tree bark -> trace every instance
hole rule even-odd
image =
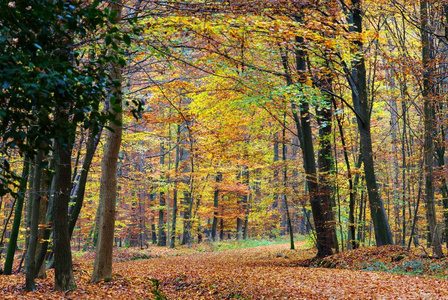
[[[86,152],[79,179],[79,181],[77,184],[77,191],[75,195],[75,204],[72,209],[70,213],[69,223],[68,223],[70,238],[72,237],[74,229],[82,207],[83,203],[88,174],[93,157],[101,136],[102,130],[102,125],[99,131],[96,136],[93,134],[93,130],[92,128],[88,139]]]
[[[40,165],[42,163],[43,155],[43,149],[38,149],[34,164],[33,189],[32,206],[28,209],[30,209],[30,232],[29,241],[27,249],[25,261],[26,267],[26,291],[34,291],[36,287],[35,284],[35,272],[36,266],[35,255],[37,247],[38,239],[38,230],[40,205],[41,199],[41,194],[40,187],[41,181],[42,169]]]
[[[55,290],[60,291],[64,291],[76,289],[76,286],[73,275],[73,270],[72,257],[70,245],[70,238],[68,230],[68,205],[70,200],[71,182],[71,148],[69,143],[62,144],[58,141],[55,141],[55,154],[56,158],[55,177],[55,191],[53,211],[54,227],[53,226],[54,254],[55,280]],[[63,116],[65,122],[69,122],[68,115]]]
[[[20,184],[17,202],[16,204],[14,218],[12,227],[7,251],[7,255],[5,261],[4,270],[3,275],[10,275],[12,271],[12,267],[17,246],[17,241],[23,209],[24,200],[27,187],[30,165],[29,158],[25,156],[24,160],[22,172],[22,180]]]
[[[214,193],[214,213],[211,232],[211,237],[212,241],[216,241],[216,237],[218,221],[219,200],[219,193],[220,193],[218,184],[222,181],[222,174],[218,172],[216,176],[216,185]]]
[[[165,220],[165,213],[163,208],[166,205],[165,194],[164,192],[160,192],[159,195],[159,208],[158,215],[159,213],[158,226],[158,246],[166,246],[166,241]]]
[[[97,282],[104,279],[112,277],[112,258],[114,235],[116,201],[117,195],[117,168],[118,156],[121,144],[122,132],[122,116],[121,112],[114,112],[116,122],[110,122],[108,126],[112,129],[106,132],[106,139],[103,157],[101,162],[102,170],[100,189],[100,211],[98,237],[93,274],[92,275],[92,282]],[[117,86],[115,93],[115,103],[112,103],[110,108],[111,114],[114,105],[121,107],[122,103],[121,94],[121,86]],[[113,66],[112,75],[114,79],[121,82],[121,69],[117,66]]]
[[[122,67],[116,62],[111,64],[111,72],[110,76],[113,84],[112,95],[110,99],[109,113],[114,115],[114,121],[109,121],[110,130],[106,132],[105,144],[103,156],[101,163],[102,169],[102,173],[100,183],[100,211],[98,233],[98,238],[93,272],[91,281],[95,282],[112,277],[112,265],[113,249],[116,205],[117,193],[117,174],[118,158],[122,137]],[[116,11],[115,23],[117,23],[121,20],[122,6],[122,0],[117,0],[111,4],[111,11]]]
[[[365,63],[363,53],[363,45],[360,39],[353,42],[356,55],[351,77],[354,82],[351,81],[353,106],[357,114],[357,122],[360,135],[361,152],[364,165],[365,180],[366,182],[370,208],[374,229],[377,246],[387,245],[393,243],[392,236],[388,220],[385,211],[383,203],[379,195],[375,172],[370,124],[370,107],[367,92],[367,84]],[[351,26],[351,31],[362,34],[362,21],[361,0],[352,0],[352,19],[354,26]]]
[[[293,117],[297,130],[297,134],[302,152],[306,181],[316,233],[316,245],[318,252],[316,257],[325,257],[333,254],[332,245],[334,244],[332,231],[331,227],[326,224],[328,209],[331,209],[331,205],[327,207],[323,205],[319,190],[319,187],[313,142],[313,138],[310,121],[309,104],[305,101],[301,102],[298,109],[296,103],[292,100],[291,107]],[[299,77],[299,84],[301,89],[306,83],[306,54],[303,48],[304,41],[302,37],[296,37],[295,62]],[[286,53],[281,52],[282,64],[286,74],[286,85],[292,85],[293,83],[289,68],[288,59]],[[300,16],[296,16],[296,21],[301,22]]]
[[[431,43],[428,31],[428,5],[427,0],[421,0],[420,4],[421,24],[422,55],[423,75],[423,87],[422,94],[424,101],[424,147],[425,179],[425,192],[426,214],[429,227],[429,240],[433,249],[434,256],[442,257],[443,253],[438,232],[434,196],[434,175],[433,171],[434,163],[434,149],[435,127],[434,123],[435,117],[435,111],[434,100],[430,98],[434,97],[434,89],[431,80],[432,71],[431,60]]]

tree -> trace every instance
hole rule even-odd
[[[98,241],[97,243],[92,282],[97,282],[103,279],[112,278],[112,263],[116,205],[117,193],[117,164],[122,136],[122,81],[123,65],[116,62],[111,64],[111,72],[110,77],[114,85],[109,100],[109,114],[114,115],[114,120],[110,121],[108,125],[110,129],[106,133],[106,141],[101,164],[102,168],[99,211],[100,212],[99,223]],[[118,23],[121,19],[122,11],[122,1],[118,0],[111,4],[110,10],[116,13],[114,23]]]
[[[371,107],[372,103],[370,103],[367,92],[367,85],[366,72],[362,41],[358,39],[353,42],[355,57],[353,64],[352,74],[346,74],[351,80],[350,85],[352,89],[352,96],[353,106],[356,113],[358,128],[360,136],[360,144],[367,188],[370,207],[371,217],[373,222],[377,246],[393,244],[392,236],[383,203],[380,197],[375,172],[370,124],[371,113]],[[363,34],[361,0],[352,0],[352,5],[350,15],[350,21],[353,25],[350,30],[359,34]]]
[[[437,222],[434,195],[434,158],[435,150],[434,146],[435,132],[434,121],[435,123],[435,113],[434,94],[432,73],[431,58],[431,40],[428,31],[428,2],[425,0],[421,0],[420,4],[421,24],[422,53],[423,75],[423,87],[422,94],[424,102],[424,149],[425,181],[425,193],[426,213],[429,230],[429,236],[428,241],[432,246],[434,253],[437,257],[442,257],[443,253],[437,227]]]

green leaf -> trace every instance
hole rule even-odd
[[[127,34],[126,33],[123,37],[123,41],[128,45],[132,44],[131,43],[131,39],[129,35]]]

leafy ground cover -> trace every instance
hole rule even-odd
[[[297,242],[297,250],[288,250],[288,244],[267,245],[254,248],[236,249],[221,251],[206,251],[205,246],[200,246],[193,249],[181,248],[175,250],[150,246],[148,249],[116,249],[114,275],[110,281],[94,284],[89,282],[92,270],[93,253],[77,253],[75,260],[75,274],[79,290],[64,293],[52,291],[53,271],[48,271],[48,277],[37,281],[38,291],[31,293],[23,291],[24,277],[21,273],[9,276],[0,276],[0,291],[2,299],[210,299],[439,299],[448,298],[448,281],[443,278],[397,274],[402,273],[437,276],[444,276],[448,267],[444,259],[436,260],[426,259],[395,246],[375,248],[364,248],[335,255],[320,262],[312,260],[315,252],[312,248],[306,247],[306,241]]]
[[[435,259],[431,259],[425,254],[417,249],[409,251],[399,246],[384,246],[382,247],[376,247],[362,248],[352,251],[345,252],[331,256],[313,264],[316,267],[324,267],[342,269],[373,271],[382,271],[386,272],[410,275],[420,275],[438,277],[448,279],[448,258]]]

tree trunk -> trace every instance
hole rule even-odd
[[[35,284],[35,272],[36,266],[35,255],[37,247],[38,239],[38,235],[39,215],[41,198],[40,187],[41,181],[42,169],[40,165],[42,163],[43,155],[43,150],[39,149],[35,158],[34,166],[33,187],[33,193],[32,204],[30,208],[30,230],[29,243],[27,249],[25,261],[26,267],[26,291],[34,291],[36,287]]]
[[[158,246],[166,246],[166,241],[165,220],[165,212],[164,208],[166,204],[165,196],[165,192],[160,192],[159,195],[159,210],[158,215],[159,213],[158,226]]]
[[[25,156],[23,165],[22,174],[21,178],[22,178],[19,189],[17,201],[15,209],[14,219],[10,235],[10,238],[7,251],[7,255],[5,261],[3,275],[10,275],[12,271],[12,267],[17,246],[17,241],[23,209],[25,195],[28,181],[30,166],[29,158]]]
[[[282,179],[283,183],[283,187],[284,189],[282,195],[283,199],[283,203],[285,208],[286,219],[288,227],[290,243],[290,249],[293,250],[295,249],[294,238],[294,232],[292,224],[291,215],[290,217],[289,205],[286,193],[287,185],[287,147],[285,142],[286,138],[286,124],[285,116],[286,118],[285,114],[283,119],[284,123],[284,126],[282,130],[282,160],[284,165],[283,166],[283,177]]]
[[[87,144],[87,148],[78,183],[76,184],[77,186],[75,197],[74,205],[71,210],[70,215],[69,223],[68,223],[70,238],[72,237],[74,229],[82,207],[83,203],[88,174],[93,157],[101,136],[102,130],[102,125],[99,131],[95,137],[92,127]]]
[[[184,201],[187,207],[187,208],[184,214],[184,231],[182,239],[181,244],[186,244],[191,245],[191,234],[192,216],[193,200],[189,191],[184,191]]]
[[[242,198],[242,208],[244,213],[244,217],[242,227],[242,238],[243,240],[247,239],[248,231],[248,225],[249,205],[248,201],[249,199],[249,194],[245,194]],[[247,186],[249,193],[249,169],[247,166],[243,166],[242,175],[241,174],[243,181],[242,183]]]
[[[111,72],[110,76],[114,85],[110,102],[109,113],[114,115],[115,120],[109,122],[110,129],[106,133],[105,144],[103,156],[101,163],[102,171],[100,186],[100,212],[98,238],[93,272],[91,281],[95,282],[112,277],[112,261],[114,236],[115,216],[117,193],[117,172],[118,158],[122,137],[122,68],[117,62],[111,65]],[[117,22],[121,21],[122,4],[121,0],[111,3],[111,11],[116,11],[117,13],[115,20]]]
[[[100,212],[98,232],[98,239],[95,258],[94,269],[92,276],[92,282],[97,282],[103,279],[112,278],[112,258],[114,234],[115,216],[115,210],[117,195],[117,166],[118,156],[120,148],[122,135],[122,113],[115,113],[115,119],[117,122],[110,122],[109,126],[112,130],[106,131],[106,139],[103,157],[101,162],[102,170],[100,192]],[[110,113],[113,113],[113,106],[117,106],[121,107],[121,87],[117,87],[115,101],[115,103],[111,103]],[[112,75],[114,79],[121,82],[121,69],[117,66],[113,66]]]
[[[153,213],[151,215],[151,238],[152,244],[157,244],[157,238],[155,222],[155,217]],[[155,206],[154,205],[156,194],[151,191],[150,195],[149,193],[149,198],[150,204],[151,206]]]
[[[218,221],[219,200],[219,184],[222,180],[222,174],[218,172],[216,176],[216,182],[217,186],[215,187],[214,196],[214,213],[212,226],[211,233],[211,237],[212,241],[216,241],[216,237]]]
[[[316,233],[316,245],[318,252],[316,257],[324,257],[333,254],[332,245],[334,244],[333,237],[333,232],[330,226],[326,224],[327,214],[332,206],[326,206],[322,203],[322,199],[320,194],[314,150],[313,142],[313,138],[310,121],[309,106],[308,102],[301,102],[299,110],[301,115],[299,116],[295,102],[293,100],[291,107],[293,117],[297,130],[297,135],[299,139],[302,152],[306,181],[308,188],[309,199],[311,206]],[[296,44],[295,55],[296,68],[299,73],[299,84],[302,85],[306,84],[306,54],[303,49],[304,39],[301,37],[295,37]],[[290,86],[293,82],[290,74],[288,60],[286,53],[281,53],[282,62],[286,75],[286,84]],[[296,21],[300,22],[301,18],[296,15]]]
[[[324,97],[326,97],[326,103],[323,103],[322,107],[318,107],[316,110],[317,121],[319,126],[319,143],[318,158],[319,180],[319,184],[320,194],[322,198],[322,204],[324,207],[326,220],[326,224],[331,230],[333,234],[333,242],[332,247],[336,249],[336,252],[339,252],[339,248],[336,231],[336,224],[333,212],[334,207],[335,207],[332,187],[329,178],[334,169],[332,154],[331,136],[332,134],[332,121],[333,113],[331,107],[332,97],[331,93],[327,93],[324,91],[332,91],[332,83],[331,78],[325,76],[317,85],[322,89]]]
[[[35,259],[36,263],[35,276],[42,279],[46,277],[46,266],[40,261],[40,257],[43,251],[46,255],[47,247],[47,243],[45,240],[49,239],[47,226],[50,227],[47,221],[47,216],[49,208],[49,201],[51,194],[50,194],[52,174],[49,170],[48,165],[42,170],[41,185],[41,193],[42,201],[40,202],[39,213],[39,223],[38,238],[39,242],[37,246]]]
[[[112,278],[112,255],[114,235],[115,215],[117,192],[117,164],[119,151],[121,143],[122,131],[122,124],[121,126],[122,117],[121,113],[115,113],[115,118],[120,124],[111,121],[109,125],[113,131],[109,130],[106,133],[106,139],[103,157],[101,162],[102,170],[100,190],[100,202],[98,236],[93,274],[92,275],[92,282],[97,282],[103,279]],[[113,71],[114,78],[121,80],[121,71],[116,65]],[[121,90],[116,91],[115,105],[121,106]]]
[[[422,59],[423,71],[423,87],[422,94],[424,101],[424,146],[425,178],[425,192],[426,214],[429,227],[429,240],[432,246],[434,255],[441,258],[443,255],[440,238],[438,232],[435,206],[434,195],[434,176],[433,172],[434,162],[434,147],[435,127],[434,123],[435,119],[435,113],[434,100],[430,98],[434,97],[434,89],[431,80],[432,73],[431,58],[431,43],[428,31],[428,5],[427,0],[421,0],[420,6],[421,20]]]
[[[70,200],[71,182],[71,148],[69,143],[63,144],[56,140],[55,145],[56,166],[55,167],[55,191],[53,211],[54,227],[53,226],[54,254],[55,280],[55,290],[60,291],[64,291],[76,289],[76,285],[74,280],[71,250],[70,245],[70,238],[68,230],[68,205]],[[68,122],[68,115],[63,116],[65,122]]]
[[[387,245],[393,243],[392,236],[388,220],[385,211],[383,203],[379,195],[374,166],[370,122],[370,107],[367,92],[367,84],[365,63],[363,55],[363,45],[361,40],[353,41],[354,49],[356,53],[352,75],[353,81],[351,85],[352,89],[352,95],[353,105],[357,115],[357,121],[360,138],[361,151],[364,165],[365,180],[366,182],[372,221],[373,223],[376,241],[377,246]],[[352,0],[352,19],[354,26],[351,26],[350,30],[357,33],[362,34],[362,21],[361,0]]]

